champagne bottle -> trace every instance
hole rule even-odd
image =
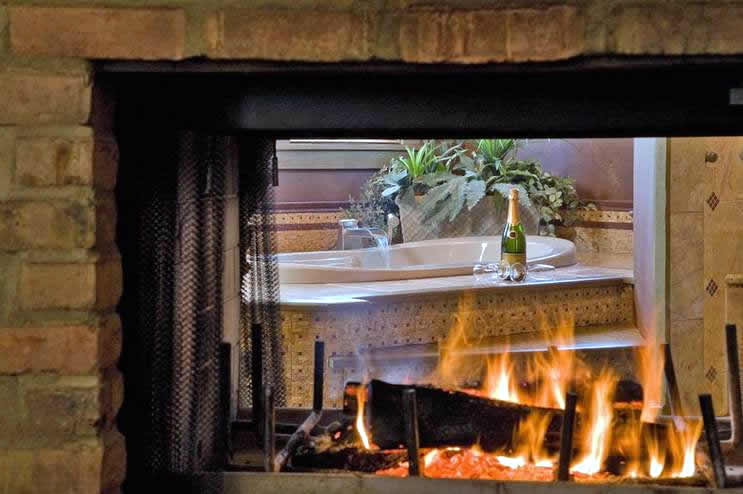
[[[519,190],[514,188],[510,190],[507,220],[503,232],[501,246],[501,261],[511,265],[519,263],[526,267],[526,237],[524,232],[524,228],[520,221],[518,202]]]

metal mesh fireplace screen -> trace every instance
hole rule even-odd
[[[286,384],[282,367],[283,359],[279,315],[279,281],[277,261],[274,255],[277,251],[272,211],[273,201],[273,180],[275,168],[275,140],[262,138],[243,138],[239,144],[241,164],[239,175],[240,243],[241,260],[240,264],[241,290],[241,325],[239,386],[238,391],[240,409],[253,407],[254,383],[252,370],[256,362],[252,361],[253,355],[262,354],[262,373],[265,382],[272,384],[277,406],[285,406],[287,397]],[[259,352],[253,352],[253,336],[259,336],[262,347]]]
[[[228,162],[234,155],[235,140],[231,137],[204,135],[192,132],[147,134],[122,132],[119,137],[121,157],[118,192],[119,227],[118,233],[124,271],[124,294],[119,306],[125,335],[121,364],[126,376],[125,402],[120,415],[120,427],[127,437],[128,457],[127,483],[132,486],[153,476],[203,471],[219,467],[223,463],[226,428],[221,417],[224,401],[229,399],[220,386],[220,346],[223,337],[222,288],[226,171]]]
[[[275,256],[274,230],[271,218],[274,141],[270,139],[214,135],[195,132],[127,132],[126,127],[119,137],[121,160],[117,193],[119,217],[118,238],[124,271],[124,292],[119,308],[125,333],[121,365],[126,377],[125,402],[120,415],[120,427],[127,438],[128,458],[127,483],[133,489],[156,478],[220,469],[224,465],[228,419],[225,415],[234,396],[224,374],[226,357],[219,347],[227,336],[224,326],[224,285],[226,236],[225,232],[226,206],[237,188],[239,213],[234,226],[239,238],[240,325],[237,402],[240,408],[252,406],[252,334],[259,332],[264,359],[260,366],[264,382],[271,383],[280,405],[287,397],[283,380],[278,305],[279,282]]]

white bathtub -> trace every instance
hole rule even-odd
[[[389,266],[378,248],[343,251],[331,251],[277,254],[281,283],[342,283],[430,278],[471,274],[473,265],[479,262],[497,262],[500,257],[500,237],[464,237],[448,239],[431,240],[394,245],[389,248]],[[568,240],[537,236],[527,236],[527,259],[529,263],[542,263],[557,267],[569,266],[576,263],[574,244]]]

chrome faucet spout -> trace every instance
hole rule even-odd
[[[371,247],[388,246],[388,238],[387,233],[378,228],[367,228],[358,226],[358,220],[341,220],[339,223],[339,230],[338,239],[336,246],[336,250],[350,250],[367,248]]]

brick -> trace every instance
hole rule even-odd
[[[62,326],[58,327],[24,328],[0,328],[0,355],[4,355],[0,362],[0,374],[18,374],[28,372],[53,372],[74,374],[89,372],[96,367],[98,360],[98,335],[96,329],[88,326]]]
[[[27,430],[23,440],[51,444],[60,444],[72,438],[89,437],[95,437],[98,433],[101,416],[98,387],[82,388],[61,387],[54,386],[24,389],[24,398],[27,415]]]
[[[0,376],[0,403],[2,403],[2,413],[0,413],[0,449],[6,448],[17,443],[22,434],[25,421],[25,415],[23,399],[21,389],[17,377]]]
[[[8,127],[0,127],[0,201],[7,200],[9,196],[13,174],[15,155],[15,129]]]
[[[95,307],[100,310],[111,309],[117,306],[123,290],[123,279],[122,268],[120,258],[116,257],[103,260],[97,263],[95,272],[96,280],[96,300]]]
[[[116,232],[116,225],[117,217],[116,202],[113,194],[101,194],[96,202],[96,246],[100,249],[104,249],[108,246],[113,246],[115,242]]]
[[[722,5],[682,4],[658,4],[618,6],[611,12],[607,47],[610,52],[621,54],[646,55],[661,54],[672,55],[695,54],[715,54],[719,55],[738,54],[743,52],[743,39],[740,35],[740,25],[739,20],[743,14],[743,6],[730,3]]]
[[[20,269],[20,263],[16,256],[0,253],[0,321],[7,321],[16,304],[16,295],[18,283],[18,277]]]
[[[7,49],[8,29],[8,19],[7,10],[5,6],[0,6],[0,53],[4,53]]]
[[[16,150],[16,160],[15,183],[24,186],[84,185],[89,185],[93,183],[93,138],[87,138],[33,137],[35,138],[18,138]]]
[[[113,314],[104,318],[99,325],[98,364],[101,369],[107,368],[115,365],[118,361],[122,348],[122,335],[121,320],[117,314]]]
[[[208,21],[208,55],[213,58],[222,58],[319,61],[330,62],[349,60],[363,60],[369,57],[366,22],[363,14],[349,11],[315,10],[244,9],[237,8],[220,10]]]
[[[88,494],[101,492],[102,465],[103,461],[103,446],[101,440],[95,441],[79,441],[57,449],[42,449],[35,453],[32,468],[32,481],[34,488],[34,494]]]
[[[14,251],[37,248],[87,248],[95,245],[95,214],[94,205],[89,201],[17,201],[0,202],[0,250]]]
[[[9,8],[10,30],[10,51],[17,54],[59,56],[99,59],[142,59],[146,60],[165,59],[177,60],[183,58],[185,34],[185,15],[182,9],[63,7],[18,6]],[[60,29],[59,26],[78,26],[78,29]]]
[[[725,4],[727,5],[704,5],[703,10],[703,20],[700,27],[706,28],[703,35],[698,33],[691,44],[691,49],[696,53],[725,54],[740,54],[743,50],[743,39],[741,39],[741,31],[740,20],[743,16],[743,6],[739,5]]]
[[[4,494],[30,494],[35,493],[33,482],[33,465],[35,452],[28,450],[8,450],[4,451],[0,451],[0,491]]]
[[[124,437],[116,430],[112,429],[104,433],[103,438],[103,445],[104,449],[102,467],[101,484],[101,488],[107,491],[115,489],[124,482],[126,470],[126,450]]]
[[[96,135],[94,146],[94,183],[97,189],[108,191],[113,190],[116,184],[119,156],[118,146],[115,137],[108,135]]]
[[[116,418],[124,399],[124,391],[123,376],[120,371],[114,367],[110,367],[102,373],[102,384],[100,397],[101,423],[102,428],[108,429],[114,426]]]
[[[83,123],[87,120],[90,111],[91,89],[88,74],[57,73],[29,70],[11,70],[0,73],[0,124],[30,124]]]
[[[424,63],[444,62],[457,63],[481,63],[503,61],[507,58],[507,11],[503,9],[465,11],[467,10],[413,9],[404,12],[401,17],[399,40],[402,60],[407,62]]]
[[[583,50],[584,34],[584,20],[575,6],[560,5],[541,9],[519,9],[511,12],[509,22],[509,60],[516,62],[529,61],[543,61],[564,59],[581,54]]]
[[[88,309],[93,307],[96,301],[96,268],[94,264],[26,264],[22,266],[20,276],[18,294],[21,309],[33,310],[40,309]]]

